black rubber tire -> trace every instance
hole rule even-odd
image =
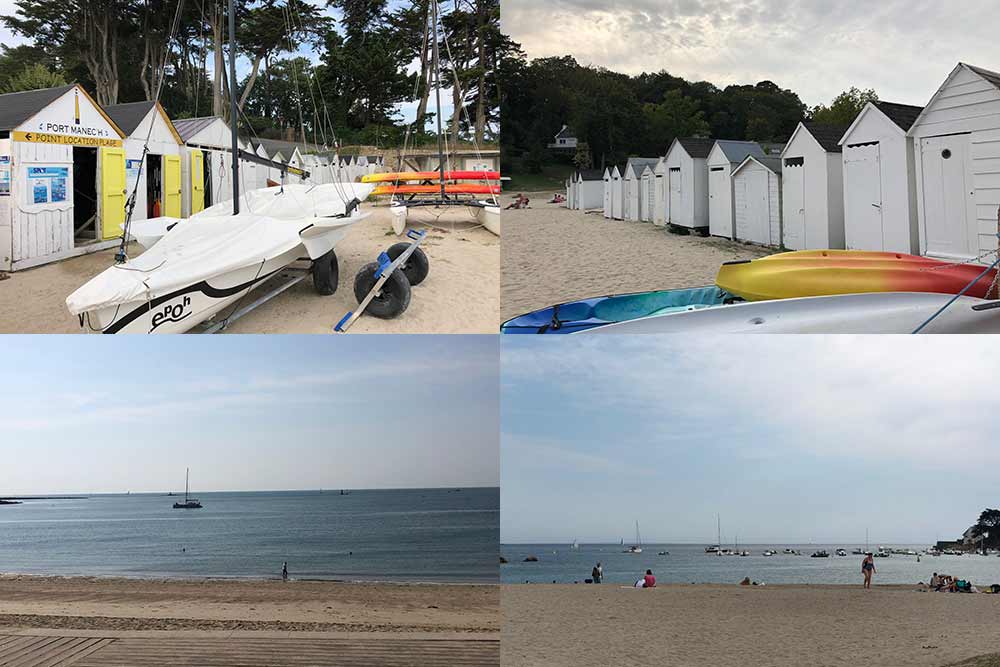
[[[331,250],[319,258],[313,261],[311,269],[314,287],[318,294],[324,296],[334,295],[338,288],[339,282],[339,263],[334,250]]]
[[[397,270],[392,273],[380,290],[380,294],[374,297],[364,312],[381,319],[391,319],[397,317],[407,310],[412,295],[409,281],[403,271]],[[375,274],[379,267],[378,262],[373,262],[364,266],[356,275],[354,285],[354,294],[359,304],[365,298],[377,281]]]
[[[404,264],[400,267],[406,275],[411,286],[419,285],[427,276],[429,272],[429,259],[420,247],[415,250]],[[395,244],[386,251],[391,260],[394,261],[411,245],[404,242]]]

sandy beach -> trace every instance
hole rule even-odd
[[[4,575],[0,579],[0,627],[93,630],[195,630],[495,633],[499,628],[499,587],[491,585],[430,585],[374,583],[346,583],[315,581],[175,580]]]
[[[868,592],[857,586],[794,586],[672,585],[646,590],[607,585],[505,585],[501,592],[503,617],[501,663],[506,666],[662,665],[687,667],[722,664],[779,667],[862,665],[943,667],[997,651],[996,617],[1000,609],[999,595],[918,592],[917,586],[876,586]],[[994,665],[986,660],[969,665]]]
[[[504,211],[502,302],[503,319],[559,303],[600,295],[709,285],[713,283],[719,266],[726,261],[755,258],[770,254],[773,250],[733,242],[723,239],[676,235],[649,223],[628,222],[605,219],[600,210],[589,212],[569,210],[558,204],[545,203],[553,194],[547,193],[528,193],[531,209]],[[501,201],[505,207],[511,199],[505,195]]]
[[[396,320],[380,320],[371,316],[362,317],[351,329],[351,333],[496,333],[500,320],[499,288],[501,259],[499,238],[468,221],[468,212],[463,208],[444,212],[438,220],[433,209],[411,213],[410,226],[417,229],[427,228],[419,222],[428,221],[434,224],[421,246],[430,258],[429,277],[414,289],[409,309]],[[329,333],[344,314],[358,306],[353,293],[354,276],[361,266],[375,260],[379,253],[400,240],[390,230],[388,208],[364,205],[375,213],[357,226],[336,248],[340,264],[340,285],[336,294],[325,298],[316,294],[309,278],[232,324],[227,331],[234,333]],[[88,280],[113,264],[113,249],[10,274],[7,280],[0,281],[0,333],[80,333],[78,322],[66,309],[64,298]],[[135,256],[142,250],[134,243],[130,252]]]

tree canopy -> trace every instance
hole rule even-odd
[[[65,81],[81,83],[103,105],[154,99],[161,86],[160,101],[172,118],[218,115],[228,119],[231,94],[237,99],[242,125],[248,124],[263,137],[313,140],[335,132],[342,142],[376,144],[397,141],[407,129],[398,111],[401,103],[418,103],[415,142],[429,141],[433,133],[427,131],[431,69],[429,55],[434,39],[429,24],[430,0],[407,0],[389,5],[388,0],[236,0],[237,36],[241,81],[229,82],[227,61],[229,41],[225,1],[133,0],[15,0],[15,13],[0,17],[0,22],[31,43],[15,47],[0,46],[0,90],[17,90],[44,87]],[[443,86],[448,89],[457,110],[445,127],[452,140],[494,141],[498,130],[499,93],[494,72],[510,41],[499,30],[499,0],[455,0],[442,7],[440,45]],[[337,19],[330,18],[327,8],[337,9]]]
[[[630,156],[661,156],[675,137],[688,136],[776,142],[787,140],[799,121],[810,117],[818,121],[841,124],[844,117],[852,118],[868,100],[877,99],[875,92],[852,89],[836,97],[828,107],[822,105],[809,110],[796,93],[767,80],[751,85],[732,85],[721,88],[706,81],[690,82],[664,71],[629,76],[602,68],[581,65],[569,56],[529,60],[515,44],[498,69],[505,84],[501,97],[505,158],[524,157],[526,165],[540,166],[546,159],[544,148],[565,123],[590,149],[594,166],[620,163]],[[580,164],[580,155],[566,157]]]

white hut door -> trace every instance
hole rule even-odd
[[[728,190],[730,178],[727,167],[711,167],[709,174],[710,178],[709,189],[709,218],[712,235],[730,236],[732,232],[731,210],[728,197],[724,194]]]
[[[681,171],[680,167],[671,167],[668,174],[669,178],[669,192],[668,221],[674,224],[683,224],[680,218],[682,210],[682,186]]]
[[[884,251],[884,244],[879,143],[854,146],[847,146],[844,152],[845,188],[848,194],[847,199],[846,221],[848,229],[846,234],[847,248],[853,250]]]
[[[655,178],[647,179],[648,186],[647,186],[645,210],[644,213],[643,220],[649,222],[653,222],[655,213],[655,185],[657,182]]]
[[[787,248],[793,250],[802,250],[806,248],[805,229],[805,195],[804,162],[803,158],[789,158],[784,160],[784,167],[782,173],[782,192],[784,201],[782,209],[784,214],[783,241]]]
[[[967,258],[978,254],[978,240],[970,157],[970,134],[926,138],[921,140],[921,157],[926,254],[953,258]]]
[[[745,202],[746,200],[747,234],[746,239],[758,243],[766,245],[770,242],[768,195],[768,179],[767,172],[762,169],[755,169],[747,173],[743,181],[746,185]]]

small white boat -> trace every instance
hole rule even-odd
[[[843,549],[837,549],[835,553],[836,553],[837,556],[841,557],[845,557],[849,554]]]
[[[657,315],[600,326],[577,332],[582,334],[691,333],[852,333],[911,333],[946,304],[952,296],[932,293],[871,293],[797,298],[754,302],[742,302]],[[972,297],[960,297],[924,329],[924,333],[1000,333],[1000,310],[974,310],[973,306],[981,306],[990,302]]]
[[[355,208],[348,214],[344,186],[354,186],[350,193],[367,196],[373,186],[366,184],[330,184],[318,186],[294,185],[251,191],[242,198],[245,212],[226,215],[232,204],[226,201],[190,219],[160,218],[134,224],[135,234],[149,249],[135,259],[111,267],[84,284],[66,299],[67,307],[86,331],[108,333],[182,333],[209,319],[301,258],[311,260],[311,271],[318,292],[331,295],[336,290],[338,270],[334,248],[350,227],[369,216]]]
[[[772,550],[766,550],[761,554],[765,557],[769,557],[773,556],[777,554],[777,552]]]

